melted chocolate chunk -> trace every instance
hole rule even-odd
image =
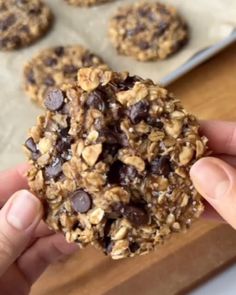
[[[21,44],[21,38],[19,36],[15,35],[16,36],[12,36],[10,39],[10,40],[14,45],[15,47],[19,47]]]
[[[162,122],[158,119],[156,119],[152,117],[149,116],[147,119],[147,123],[152,126],[155,127],[159,128],[157,129],[162,129],[164,125],[163,122]]]
[[[51,77],[49,76],[44,79],[44,84],[47,86],[54,86],[55,84],[55,80]]]
[[[111,228],[112,224],[114,223],[114,219],[109,219],[111,218],[107,219],[106,223],[105,223],[103,231],[104,233],[104,237],[107,237],[109,235]]]
[[[151,163],[150,166],[151,173],[165,176],[166,177],[168,176],[172,169],[171,170],[171,165],[170,160],[168,156],[162,156],[162,157],[154,159]]]
[[[134,84],[139,81],[142,81],[142,77],[141,79],[140,77],[135,75],[136,76],[129,76],[123,81],[118,81],[115,85],[113,84],[110,85],[114,88],[115,88],[115,91],[125,91],[130,89],[133,88]]]
[[[134,178],[138,176],[138,173],[136,169],[132,166],[125,165],[125,164],[118,160],[117,159],[110,167],[110,169],[108,173],[107,174],[107,180],[110,184],[129,185],[132,181],[133,183]]]
[[[154,34],[153,35],[154,39],[156,37],[158,37],[164,34],[164,33],[169,26],[169,24],[163,21],[157,26],[157,28]]]
[[[102,241],[102,245],[104,249],[105,254],[107,254],[107,255],[112,252],[112,249],[114,245],[114,243],[111,239],[110,237],[105,237]]]
[[[79,189],[72,194],[71,199],[72,206],[76,212],[81,213],[85,213],[89,211],[91,209],[92,205],[92,201],[91,197],[88,193],[81,189]]]
[[[146,225],[148,222],[148,216],[146,212],[142,209],[138,207],[131,205],[124,205],[124,206],[121,211],[122,215],[129,220],[132,225],[137,227]]]
[[[57,59],[56,58],[48,57],[44,60],[44,65],[51,67],[57,64]]]
[[[40,6],[36,6],[34,7],[30,9],[29,8],[29,13],[35,15],[39,15],[41,12],[41,7]]]
[[[32,152],[33,153],[37,153],[38,151],[37,146],[34,141],[32,137],[31,137],[27,139],[25,143],[26,148]]]
[[[52,164],[45,167],[45,175],[47,179],[52,179],[56,180],[61,176],[62,172],[62,160],[58,158],[56,158]]]
[[[135,253],[140,247],[140,245],[136,242],[132,242],[129,244],[129,248],[132,253]]]
[[[138,24],[135,28],[127,30],[126,35],[126,36],[130,37],[129,36],[133,37],[132,36],[136,35],[141,32],[143,32],[146,28],[147,27],[143,24]]]
[[[64,66],[63,71],[65,75],[70,74],[72,74],[77,73],[78,69],[79,68],[71,64],[70,65],[66,65]]]
[[[27,80],[28,80],[30,84],[35,84],[36,82],[34,75],[34,73],[32,69],[28,72],[27,76]]]
[[[114,162],[110,167],[110,169],[107,174],[107,179],[108,183],[113,184],[120,184],[120,172],[124,164],[120,161],[118,160]]]
[[[93,63],[94,55],[90,53],[86,53],[82,58],[82,62],[84,67],[88,67],[93,66]]]
[[[59,46],[55,48],[54,51],[57,56],[60,57],[64,55],[65,50],[63,46]]]
[[[0,31],[5,31],[10,27],[16,22],[16,16],[13,14],[10,15],[6,18],[0,21]]]
[[[148,42],[144,41],[140,41],[138,44],[139,48],[143,50],[146,50],[150,48],[150,44]]]
[[[140,101],[130,107],[128,111],[128,115],[131,120],[131,121],[133,124],[137,124],[142,120],[146,120],[149,114],[149,106],[148,102],[143,100],[144,101]]]
[[[90,92],[87,98],[86,103],[87,106],[90,107],[100,110],[102,112],[104,112],[106,108],[106,105],[103,98],[103,94],[102,92],[98,90],[93,90],[95,91]]]
[[[56,89],[56,88],[49,91],[48,92],[45,101],[45,105],[48,110],[53,111],[57,111],[61,109],[64,103],[64,97],[62,91],[60,89]]]
[[[100,130],[99,134],[101,138],[101,139],[104,143],[111,144],[117,144],[119,143],[119,139],[116,133],[111,130],[107,128]]]

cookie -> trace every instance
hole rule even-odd
[[[101,249],[114,259],[144,254],[156,248],[173,233],[185,231],[203,211],[203,205],[200,197],[192,184],[189,174],[190,168],[196,160],[205,155],[207,150],[207,139],[199,134],[199,125],[194,116],[189,114],[181,105],[180,101],[165,89],[156,85],[150,80],[144,80],[136,76],[130,76],[126,73],[118,73],[89,68],[84,68],[79,71],[77,84],[73,86],[68,85],[50,91],[45,99],[46,113],[38,118],[37,125],[31,129],[25,145],[25,149],[32,167],[28,174],[29,185],[32,191],[44,201],[46,209],[46,222],[52,229],[63,232],[68,242],[76,242],[81,247],[91,244]]]
[[[68,4],[76,6],[89,6],[101,4],[103,3],[113,1],[111,0],[65,0]]]
[[[53,17],[51,11],[48,6],[44,4],[41,0],[0,0],[0,50],[12,50],[27,46],[33,43],[47,32],[52,22]]]
[[[99,66],[106,67],[102,60],[102,59],[90,52],[90,51],[79,45],[73,45],[69,46],[65,46],[55,47],[43,50],[33,58],[25,65],[24,72],[24,88],[28,96],[35,102],[39,105],[43,106],[43,103],[46,92],[52,87],[57,87],[64,83],[69,83],[76,81],[78,69],[82,67]]]
[[[139,2],[131,5],[120,7],[115,15],[111,18],[109,26],[109,35],[112,43],[120,54],[124,55],[131,56],[140,61],[144,61],[164,59],[179,50],[188,40],[188,32],[187,25],[174,8],[157,2],[152,3],[148,2]]]

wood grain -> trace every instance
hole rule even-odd
[[[164,246],[160,247],[158,251],[149,255],[120,261],[112,261],[91,247],[80,251],[68,259],[51,266],[32,289],[32,295],[99,295],[103,294],[110,295],[127,295],[133,293],[137,295],[152,295],[156,294],[167,295],[185,294],[193,286],[204,280],[235,259],[236,255],[236,232],[226,225],[200,220],[193,227],[190,231],[182,235],[176,235]],[[180,98],[187,109],[202,119],[215,119],[236,120],[236,43],[227,49],[174,83],[168,88]]]

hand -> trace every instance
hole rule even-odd
[[[207,121],[201,123],[202,132],[209,140],[209,146],[213,153],[212,157],[208,157],[198,160],[193,166],[190,173],[194,185],[199,192],[211,206],[206,206],[205,214],[209,217],[217,217],[217,213],[226,221],[234,228],[236,229],[236,123],[217,121]]]
[[[62,235],[52,233],[42,221],[42,217],[43,211],[42,206],[39,200],[27,190],[27,182],[24,176],[27,169],[27,165],[22,165],[6,172],[0,172],[0,264],[0,293],[6,295],[25,295],[29,294],[31,286],[50,264],[64,256],[72,253],[79,248],[74,244],[68,244]]]

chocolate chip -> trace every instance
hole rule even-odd
[[[64,47],[63,46],[59,46],[54,49],[54,53],[59,57],[63,56],[65,51]]]
[[[21,26],[20,31],[27,33],[29,33],[29,27],[26,25],[22,25],[22,28]]]
[[[70,149],[72,141],[72,138],[69,136],[65,136],[67,137],[62,137],[58,139],[56,144],[56,148],[59,153],[62,153],[68,151],[68,149]]]
[[[60,89],[56,89],[56,88],[49,91],[48,92],[44,103],[47,109],[51,111],[56,111],[62,108],[62,107],[64,103],[64,97],[62,91]]]
[[[32,137],[31,137],[27,139],[25,143],[26,148],[32,152],[32,153],[36,153],[38,151],[37,146],[34,141]]]
[[[123,165],[120,170],[119,172],[120,184],[123,185],[128,185],[133,182],[136,177],[137,177],[138,173],[136,169],[132,166],[128,165]]]
[[[33,70],[31,69],[27,74],[27,79],[30,84],[36,84],[36,80],[35,79]]]
[[[110,237],[105,237],[102,242],[103,245],[102,245],[104,249],[105,254],[108,254],[112,252],[112,249],[114,245],[114,243],[111,239]]]
[[[52,179],[57,180],[60,175],[61,177],[62,171],[62,160],[58,158],[56,158],[52,164],[45,167],[45,175],[47,179]]]
[[[94,66],[93,65],[93,63],[94,55],[88,52],[82,57],[82,62],[84,67]]]
[[[107,174],[107,179],[108,183],[113,184],[119,184],[120,182],[120,171],[122,168],[124,164],[120,161],[118,160],[116,161],[111,165],[109,170]]]
[[[128,111],[129,118],[130,118],[132,123],[134,124],[138,124],[141,120],[146,120],[149,114],[149,105],[147,101],[140,101],[130,107]]]
[[[165,176],[166,177],[168,176],[172,169],[171,168],[170,160],[168,156],[162,156],[162,157],[154,159],[150,164],[150,169],[152,173]]]
[[[150,48],[150,44],[148,42],[144,41],[140,41],[138,44],[139,48],[143,50],[146,50]]]
[[[72,206],[76,212],[81,213],[85,213],[90,210],[90,209],[92,205],[92,201],[91,197],[88,193],[81,189],[79,189],[72,194],[71,199]]]
[[[135,253],[140,247],[140,245],[136,242],[132,242],[129,244],[129,248],[131,252],[131,253]]]
[[[109,235],[111,228],[112,224],[114,223],[114,219],[107,219],[106,223],[105,223],[103,231],[104,233],[104,237],[107,237]]]
[[[51,77],[49,76],[44,79],[44,84],[47,86],[54,86],[55,84],[55,80]]]
[[[10,15],[6,18],[0,21],[0,31],[5,31],[10,27],[16,22],[16,16],[13,14]]]
[[[124,204],[120,202],[115,202],[117,203],[113,203],[112,206],[112,213],[115,214],[116,218],[115,216],[115,219],[122,217],[121,211],[123,210],[124,206]]]
[[[137,226],[142,226],[147,224],[148,222],[148,216],[146,212],[142,209],[138,207],[131,205],[124,205],[123,209],[121,211],[122,215],[128,219],[131,223],[132,225]]]
[[[118,137],[116,133],[111,130],[107,128],[105,128],[101,130],[100,129],[99,133],[101,140],[106,143],[111,144],[117,144],[118,142]]]
[[[4,47],[2,48],[7,47],[8,41],[9,43],[9,38],[7,37],[3,38],[0,38],[0,47]]]
[[[169,24],[163,21],[159,23],[157,27],[155,33],[154,31],[153,37],[158,37],[164,34],[164,33],[169,26]]]
[[[14,47],[18,47],[21,46],[21,38],[20,37],[15,35],[16,36],[12,36],[10,39],[10,40],[14,45]]]
[[[31,8],[30,7],[29,12],[30,14],[39,15],[41,12],[41,8],[39,5],[38,7],[36,6]]]
[[[147,123],[152,126],[155,127],[159,128],[157,129],[162,129],[164,125],[163,122],[160,121],[160,120],[149,116],[147,119]]]
[[[71,65],[66,65],[63,67],[63,71],[65,75],[70,74],[72,74],[77,73],[78,69],[79,68],[74,65],[70,64]]]
[[[48,57],[45,59],[44,60],[44,65],[51,67],[57,64],[57,59],[56,58]]]
[[[141,79],[140,77],[135,75],[136,76],[129,76],[123,81],[118,81],[115,85],[113,84],[110,85],[115,88],[116,91],[123,91],[128,90],[132,88],[133,88],[134,84],[139,81],[142,81],[142,77]]]
[[[138,34],[138,33],[143,32],[146,28],[147,27],[143,24],[138,24],[135,28],[127,30],[126,35],[127,37],[131,37]]]
[[[93,90],[95,91],[90,92],[87,98],[86,103],[87,106],[90,107],[100,110],[102,112],[104,112],[106,107],[106,105],[103,99],[103,94],[102,92],[98,90]]]

